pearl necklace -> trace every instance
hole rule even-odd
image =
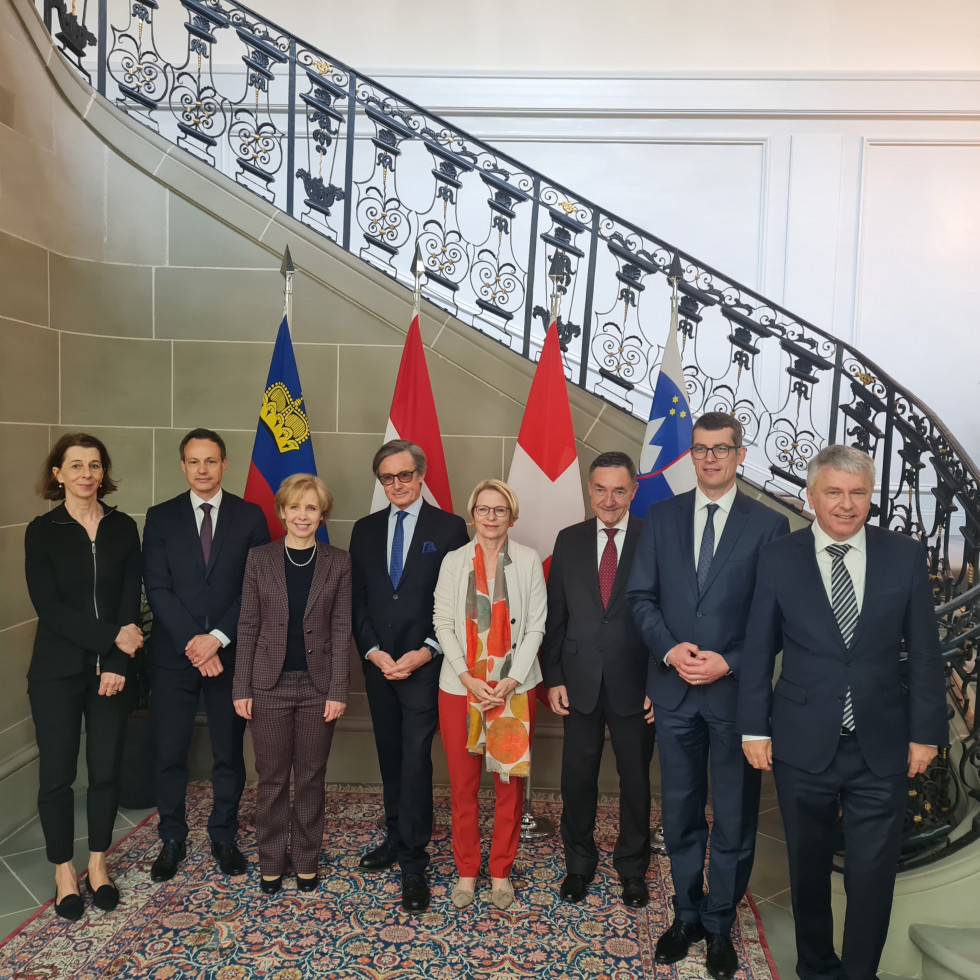
[[[314,559],[316,552],[316,544],[310,549],[311,555],[305,562],[298,562],[293,559],[290,554],[290,550],[288,545],[284,545],[286,556],[289,562],[295,566],[300,568],[308,566]],[[302,549],[294,549],[298,551]]]

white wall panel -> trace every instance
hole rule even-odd
[[[918,394],[947,424],[973,459],[980,459],[980,424],[976,411],[980,378],[980,332],[975,325],[980,296],[980,142],[937,144],[869,141],[865,154],[863,206],[857,279],[856,346],[894,377]]]

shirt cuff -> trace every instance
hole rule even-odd
[[[752,735],[743,734],[741,737],[743,743],[747,742],[765,740],[771,740],[770,736]]]
[[[423,645],[429,649],[434,657],[437,656],[441,656],[443,651],[438,641],[432,638],[428,638],[424,641]]]
[[[369,660],[369,656],[371,652],[374,652],[381,649],[379,645],[376,645],[372,647],[365,653],[364,658],[365,660]]]
[[[218,638],[222,648],[226,648],[230,645],[231,641],[222,631],[215,629],[210,631],[210,635]]]

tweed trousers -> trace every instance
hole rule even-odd
[[[293,871],[307,875],[317,872],[322,845],[325,819],[324,802],[324,778],[335,722],[325,723],[323,719],[326,696],[316,690],[306,671],[283,672],[272,690],[254,690],[251,729],[257,773],[256,830],[261,874],[272,877],[286,873],[291,853]],[[290,807],[290,777],[292,773],[293,801]]]

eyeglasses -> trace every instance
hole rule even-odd
[[[484,505],[479,505],[474,508],[474,514],[479,517],[486,517],[492,512],[495,517],[500,518],[505,518],[510,514],[511,510],[509,506],[503,506],[491,507]]]
[[[704,459],[707,455],[710,452],[715,459],[725,459],[732,451],[737,451],[740,447],[725,445],[711,447],[707,447],[702,445],[697,445],[690,448],[691,456],[695,459]]]
[[[384,486],[391,486],[397,477],[398,481],[403,484],[409,483],[418,471],[414,469],[400,472],[396,474],[387,473],[378,475],[379,482]]]

